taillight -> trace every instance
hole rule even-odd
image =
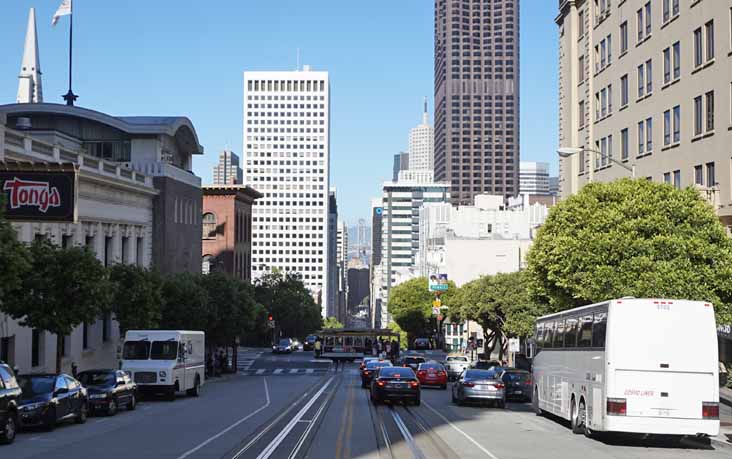
[[[625,416],[627,413],[627,404],[626,399],[620,398],[607,398],[607,415]]]
[[[475,385],[474,383],[470,382],[464,382],[463,385],[465,387],[474,387]]]
[[[532,379],[528,379],[525,383],[525,384],[530,386],[531,385],[533,384]]]
[[[438,371],[437,373],[438,377],[439,375],[440,377],[445,375],[445,372],[441,371]]]
[[[719,402],[702,402],[702,418],[707,419],[719,419]]]
[[[376,381],[376,384],[380,387],[384,387],[385,383],[383,381],[379,380],[380,381]]]
[[[413,388],[418,388],[419,386],[419,382],[417,381],[414,381],[410,382],[410,387]]]
[[[365,370],[364,373],[364,375],[368,375],[371,373],[367,370]]]
[[[494,383],[494,387],[497,389],[503,389],[505,387],[504,384],[500,383],[496,383],[495,385]]]
[[[421,370],[417,372],[417,375],[423,376],[427,374],[426,373],[424,370]]]

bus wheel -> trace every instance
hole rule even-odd
[[[572,432],[576,434],[580,434],[585,433],[586,417],[586,412],[584,400],[580,400],[578,408],[576,401],[573,401],[571,407],[572,405],[571,422]]]
[[[534,411],[537,416],[541,416],[544,414],[543,413],[539,406],[539,398],[538,387],[535,387],[534,394],[532,398],[532,406]]]

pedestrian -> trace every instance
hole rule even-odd
[[[321,347],[322,345],[320,340],[318,339],[317,339],[314,345],[315,353],[316,358],[319,358],[321,354]]]
[[[386,355],[390,358],[391,358],[391,354],[392,350],[391,347],[391,343],[387,341],[386,346]]]
[[[383,347],[383,340],[379,340],[378,343],[378,355],[381,356],[381,354]]]
[[[396,362],[396,358],[397,360],[399,356],[399,346],[396,340],[392,340],[392,348],[393,358]]]
[[[372,354],[374,357],[378,356],[378,346],[377,341],[374,341],[372,344]]]

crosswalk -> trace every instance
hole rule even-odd
[[[325,373],[330,369],[326,368],[269,368],[265,369],[259,368],[261,369],[250,369],[240,370],[239,373],[245,376],[267,376],[271,375],[276,376],[299,375],[299,376],[318,375]]]
[[[259,352],[255,354],[247,353],[242,353],[238,354],[237,359],[237,369],[241,371],[244,370],[248,370],[254,363],[262,354],[262,352]]]

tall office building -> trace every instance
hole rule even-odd
[[[447,181],[451,183],[451,195],[453,204],[471,205],[474,195],[484,193],[512,196],[519,192],[519,0],[488,1],[484,0],[435,0],[435,143],[434,168],[436,181]]]
[[[732,227],[732,178],[730,172],[730,147],[732,140],[731,82],[732,68],[730,32],[731,5],[729,1],[667,1],[629,0],[622,2],[573,1],[561,0],[556,21],[559,27],[559,115],[559,146],[585,150],[560,160],[560,193],[565,199],[590,181],[608,181],[631,176],[634,165],[636,177],[669,183],[678,188],[696,186],[714,207],[723,224]]]
[[[240,166],[239,156],[228,150],[224,150],[219,157],[219,162],[213,169],[213,181],[214,185],[224,185],[243,184],[243,172]]]
[[[307,65],[302,71],[244,72],[244,138],[245,182],[264,194],[253,208],[252,270],[254,279],[276,268],[285,272],[301,273],[304,282],[326,313],[326,300],[330,286],[327,276],[329,184],[329,72],[311,70]]]
[[[524,194],[541,195],[550,195],[550,189],[549,164],[544,162],[538,162],[520,161],[520,193]]]
[[[399,173],[403,170],[409,170],[409,154],[405,152],[401,152],[394,155],[393,169],[393,173],[392,180],[397,182]]]
[[[408,169],[412,170],[433,170],[434,164],[434,131],[432,127],[429,123],[429,117],[427,109],[427,100],[425,97],[424,108],[421,124],[410,130],[409,141],[408,159],[409,163]]]

